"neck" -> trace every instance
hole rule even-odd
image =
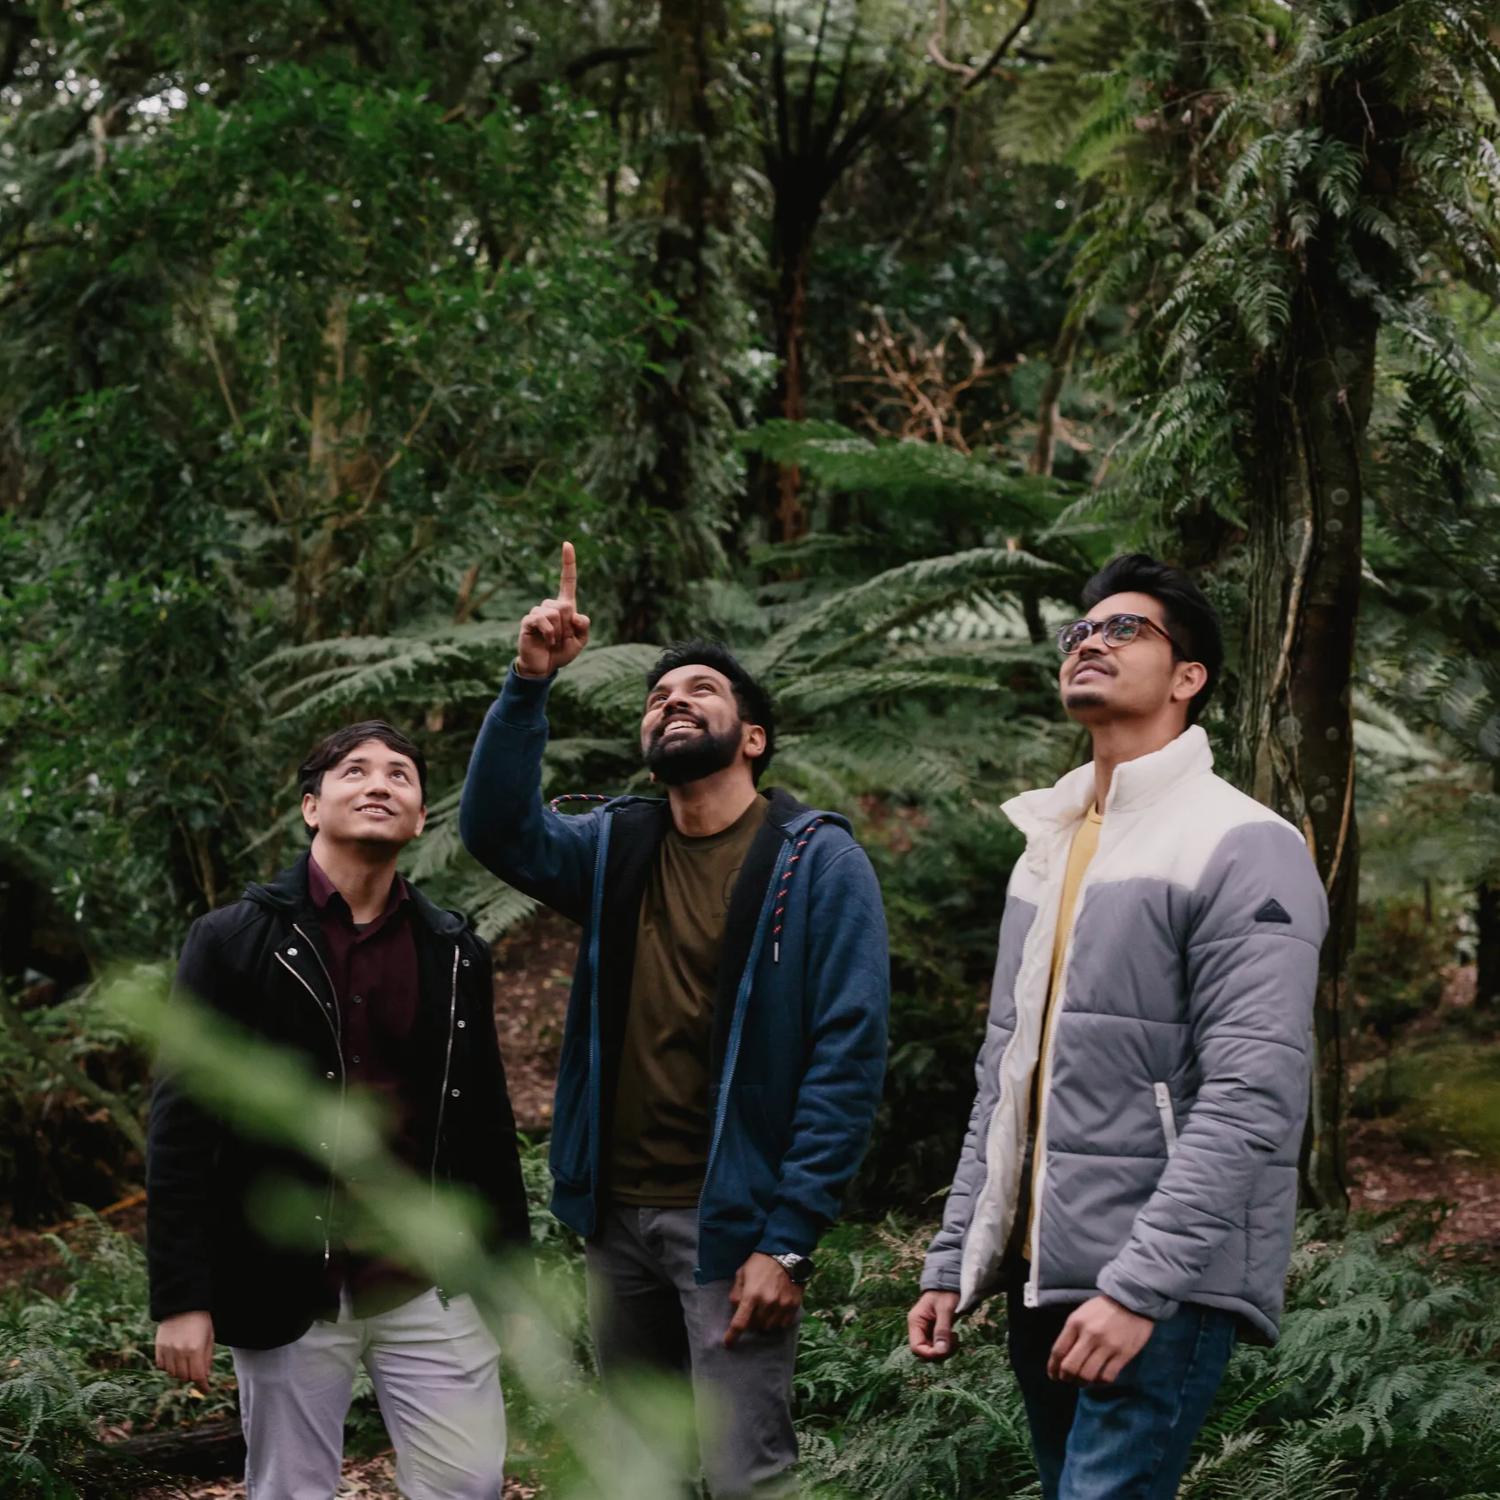
[[[1186,726],[1176,714],[1169,718],[1159,716],[1148,719],[1123,719],[1091,726],[1092,752],[1095,777],[1095,808],[1103,814],[1115,771],[1119,765],[1166,748],[1185,730]]]
[[[348,905],[353,920],[360,924],[375,920],[386,908],[400,851],[383,845],[372,847],[349,843],[333,843],[320,832],[314,837],[311,852],[318,865]]]
[[[734,824],[753,803],[757,794],[748,766],[737,764],[693,782],[668,788],[668,799],[674,825],[679,833],[688,837],[706,837],[720,832]]]

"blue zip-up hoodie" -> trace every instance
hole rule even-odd
[[[811,1254],[822,1231],[837,1217],[841,1196],[865,1149],[883,1083],[889,991],[887,937],[879,887],[870,862],[839,815],[810,809],[777,790],[736,883],[726,924],[713,1017],[710,1153],[699,1208],[698,1281],[731,1278],[752,1252]],[[544,707],[550,681],[523,678],[512,671],[478,734],[461,802],[460,834],[470,852],[500,878],[583,925],[583,933],[566,1022],[556,1091],[550,1157],[555,1215],[584,1237],[594,1234],[608,1186],[601,1173],[628,1004],[641,896],[659,845],[670,825],[669,804],[659,799],[621,797],[583,815],[561,815],[540,799],[541,764],[548,733]]]

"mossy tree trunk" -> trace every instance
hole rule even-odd
[[[1356,813],[1352,692],[1361,579],[1367,431],[1373,397],[1379,316],[1374,301],[1350,272],[1356,263],[1368,269],[1382,251],[1327,220],[1303,251],[1302,272],[1283,341],[1257,373],[1249,460],[1251,588],[1242,670],[1240,767],[1254,796],[1289,819],[1306,837],[1327,893],[1331,926],[1321,956],[1315,1011],[1315,1054],[1311,1106],[1302,1159],[1304,1195],[1313,1205],[1342,1212],[1348,1205],[1344,1132],[1349,1082],[1347,1044],[1358,895],[1359,840]],[[1307,124],[1353,147],[1364,157],[1366,193],[1390,191],[1397,179],[1400,131],[1377,78],[1349,69],[1324,78],[1322,89],[1306,103]]]
[[[662,161],[659,223],[650,278],[651,290],[672,307],[675,326],[660,326],[651,336],[648,363],[634,410],[640,440],[627,499],[651,519],[640,566],[624,584],[620,625],[626,639],[652,640],[674,626],[671,608],[686,581],[706,574],[713,560],[701,554],[703,536],[713,534],[708,513],[725,501],[716,450],[724,420],[714,333],[720,291],[716,251],[728,235],[729,203],[718,159],[726,109],[723,58],[728,26],[728,0],[660,0],[655,55],[661,112]]]

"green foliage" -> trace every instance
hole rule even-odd
[[[235,82],[180,89],[157,73],[134,74],[111,48],[152,47],[136,18],[104,6],[86,33],[59,11],[35,34],[19,106],[0,124],[0,150],[17,166],[15,191],[0,206],[0,240],[25,250],[0,262],[1,398],[11,499],[0,522],[0,652],[12,666],[0,695],[9,766],[0,797],[0,849],[84,929],[92,956],[166,948],[191,912],[234,893],[296,745],[273,728],[250,666],[279,645],[468,616],[509,572],[553,551],[554,529],[582,526],[598,507],[576,484],[603,416],[639,367],[658,308],[625,283],[625,261],[591,214],[593,179],[606,148],[595,114],[551,90],[525,110],[501,96],[468,113],[432,94],[430,78],[455,64],[443,29],[392,20],[387,71],[372,79],[344,54],[243,14]],[[73,144],[103,105],[66,81],[93,71],[114,100],[94,151]]]
[[[1493,1492],[1500,1478],[1500,1341],[1493,1270],[1446,1264],[1423,1249],[1418,1224],[1386,1219],[1356,1229],[1342,1240],[1325,1240],[1308,1221],[1294,1262],[1282,1340],[1273,1351],[1242,1345],[1234,1356],[1180,1492],[1185,1500],[1240,1496],[1264,1500],[1442,1500]],[[879,1227],[838,1229],[822,1249],[797,1379],[806,1470],[822,1495],[963,1498],[1036,1493],[1021,1402],[1004,1355],[1004,1313],[992,1302],[960,1328],[960,1352],[946,1364],[922,1366],[905,1351],[904,1318],[914,1294],[923,1235],[895,1220]]]
[[[165,1429],[191,1420],[233,1415],[232,1372],[228,1350],[217,1351],[214,1384],[204,1393],[176,1382],[154,1367],[155,1325],[148,1316],[145,1258],[137,1243],[88,1217],[70,1238],[48,1237],[60,1264],[61,1291],[55,1294],[12,1287],[0,1299],[0,1486],[7,1495],[49,1497],[132,1493],[139,1478],[100,1444],[105,1428]]]

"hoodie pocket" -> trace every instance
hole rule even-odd
[[[1153,1085],[1154,1099],[1161,1125],[1168,1157],[1175,1153],[1178,1142],[1176,1122],[1169,1090],[1165,1082],[1158,1082]]]

